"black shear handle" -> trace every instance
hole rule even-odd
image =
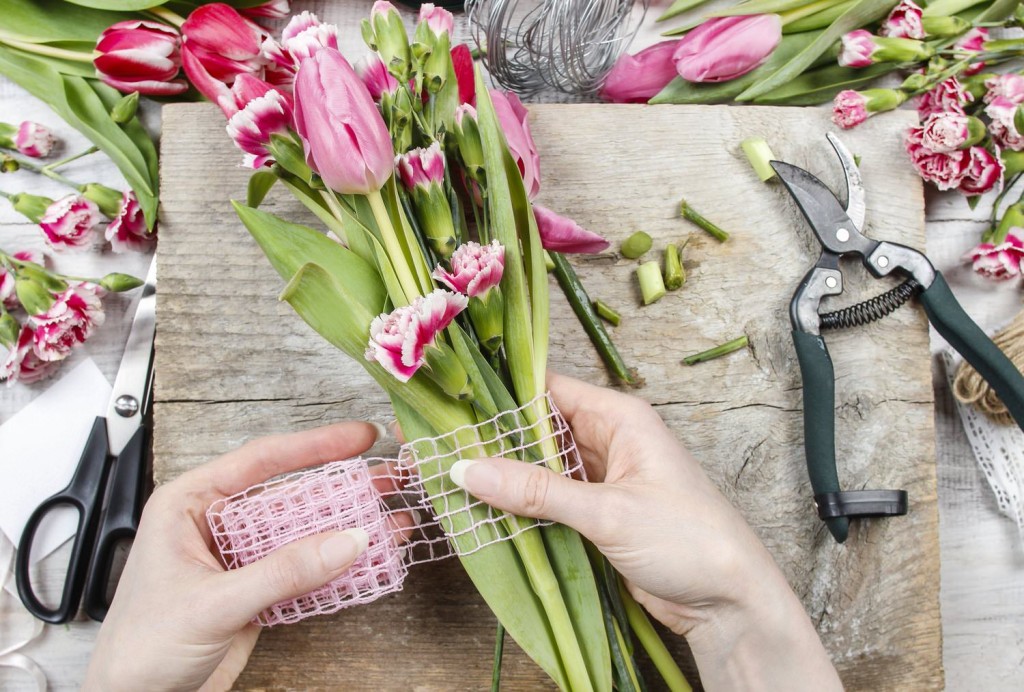
[[[1020,427],[1024,430],[1024,376],[1005,355],[969,317],[955,298],[947,283],[940,273],[936,272],[934,281],[920,296],[929,319],[936,329],[978,372],[990,385],[1006,406],[1011,415]]]
[[[15,568],[16,583],[19,595],[26,608],[36,617],[51,624],[60,624],[71,620],[77,613],[93,551],[98,519],[105,486],[105,478],[110,460],[105,418],[98,417],[95,421],[78,466],[70,483],[65,489],[45,500],[30,516],[19,542]],[[76,510],[79,518],[71,556],[60,602],[56,608],[49,608],[40,601],[35,592],[30,578],[30,556],[36,533],[46,515],[59,506],[69,506]]]

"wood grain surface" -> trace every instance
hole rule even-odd
[[[613,334],[627,360],[648,382],[640,391],[687,444],[769,547],[807,608],[849,689],[929,689],[942,687],[933,401],[925,320],[919,309],[904,309],[880,324],[827,336],[837,372],[837,447],[842,483],[849,488],[907,488],[912,512],[904,518],[860,523],[844,546],[836,546],[814,514],[803,460],[800,379],[789,336],[787,305],[794,286],[818,253],[809,230],[781,187],[759,183],[737,147],[744,136],[764,135],[779,157],[805,167],[837,188],[839,171],[826,139],[827,113],[815,110],[755,108],[542,105],[531,107],[532,127],[542,155],[543,190],[539,201],[618,242],[640,227],[655,238],[655,250],[690,237],[686,251],[687,285],[642,310],[632,271],[636,263],[609,253],[576,264],[591,293],[619,309],[625,318]],[[389,420],[388,402],[362,370],[322,341],[275,297],[282,285],[224,200],[244,198],[246,175],[214,106],[176,105],[164,108],[156,398],[155,479],[161,483],[253,437],[351,418]],[[344,687],[352,689],[479,689],[488,685],[494,619],[454,561],[413,570],[403,592],[374,604],[266,632],[238,687]],[[867,123],[843,138],[861,158],[869,209],[868,233],[922,248],[925,241],[921,185],[909,166],[891,157],[912,114],[899,113]],[[608,383],[600,362],[559,293],[553,287],[551,368],[597,383]],[[719,243],[676,217],[676,205],[682,196],[734,234],[728,244]],[[508,690],[550,686],[536,667],[515,650],[504,659]],[[745,333],[751,348],[726,358],[687,368],[681,358]],[[882,288],[857,267],[849,266],[847,303]],[[284,216],[308,218],[283,190],[274,190],[265,207]],[[673,639],[671,646],[685,662],[685,644]]]

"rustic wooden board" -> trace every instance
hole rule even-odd
[[[800,378],[789,338],[787,303],[794,287],[818,253],[807,227],[780,186],[759,184],[739,150],[737,142],[756,133],[767,138],[779,157],[808,168],[836,186],[840,175],[825,138],[828,114],[817,110],[759,108],[544,105],[531,108],[535,138],[542,153],[543,203],[618,241],[640,227],[655,237],[656,248],[691,237],[686,252],[687,286],[640,310],[630,262],[609,253],[577,263],[590,291],[624,312],[624,323],[613,333],[627,361],[638,368],[648,384],[637,392],[656,406],[762,537],[800,595],[849,689],[928,689],[942,687],[933,402],[924,316],[916,309],[905,309],[880,324],[828,337],[837,372],[840,475],[846,487],[906,488],[913,503],[908,517],[860,523],[844,546],[836,546],[813,513],[802,452]],[[244,195],[246,177],[215,107],[177,104],[164,109],[156,400],[156,481],[163,482],[252,437],[350,418],[389,420],[388,404],[359,366],[336,353],[275,298],[282,285],[225,202]],[[488,683],[494,621],[455,562],[414,570],[404,591],[376,604],[266,632],[238,686],[375,689],[479,689]],[[891,157],[914,114],[895,113],[842,136],[861,159],[869,206],[869,233],[923,248],[923,203],[920,181],[906,164]],[[603,368],[556,288],[552,308],[552,368],[595,382],[608,383]],[[734,234],[724,246],[676,218],[676,202],[683,196]],[[750,350],[688,369],[681,358],[743,333],[750,337]],[[504,659],[507,689],[545,687],[543,675],[517,651]],[[857,267],[849,267],[847,302],[880,289]],[[273,191],[265,208],[287,216],[308,218],[283,191]],[[684,643],[670,644],[689,667]]]

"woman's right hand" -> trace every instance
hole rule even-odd
[[[571,526],[595,544],[626,579],[631,593],[652,615],[675,632],[686,637],[695,656],[706,689],[778,687],[784,689],[841,689],[839,680],[810,621],[775,562],[737,510],[725,498],[650,405],[637,398],[553,374],[547,382],[557,405],[571,426],[591,482],[574,481],[532,464],[502,460],[464,460],[453,465],[451,478],[478,499],[516,514],[555,521]]]

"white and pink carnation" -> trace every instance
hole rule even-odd
[[[377,53],[371,52],[359,60],[354,66],[355,71],[366,86],[372,97],[375,101],[379,101],[384,93],[394,94],[398,90],[399,84],[397,80],[389,71]]]
[[[14,138],[15,148],[24,155],[35,158],[44,158],[49,156],[57,142],[56,138],[48,128],[36,122],[24,121],[19,126]]]
[[[10,272],[2,265],[0,265],[0,302],[5,307],[9,309],[13,309],[19,305],[15,291],[16,285],[16,280],[14,274]],[[40,265],[45,261],[42,252],[31,250],[25,250],[12,253],[11,257],[16,260],[34,263]]]
[[[271,89],[264,94],[252,99],[229,119],[226,128],[227,132],[238,148],[244,152],[243,166],[256,169],[274,161],[267,148],[272,134],[287,134],[294,126],[294,118],[291,98],[276,89]]]
[[[998,96],[991,101],[985,108],[985,113],[990,119],[989,130],[995,143],[1002,148],[1018,151],[1024,150],[1024,137],[1017,129],[1015,123],[1015,115],[1019,106],[1006,97]]]
[[[126,190],[123,194],[119,215],[109,223],[105,232],[106,240],[111,243],[112,250],[116,253],[122,253],[126,251],[145,252],[149,250],[156,241],[156,231],[150,232],[147,226],[142,209],[134,193],[130,190]]]
[[[844,67],[861,68],[867,67],[873,64],[873,55],[877,49],[873,35],[867,30],[860,29],[849,32],[842,37],[840,51],[838,58],[839,65]]]
[[[311,56],[323,48],[338,48],[337,25],[321,22],[315,14],[309,11],[304,11],[292,17],[282,32],[280,41],[268,37],[261,46],[261,52],[265,59],[279,72],[293,75],[302,60]]]
[[[486,246],[471,241],[463,244],[454,251],[450,260],[451,272],[439,266],[433,271],[433,277],[454,291],[472,297],[483,297],[493,288],[498,287],[503,274],[505,253],[504,248],[496,239]]]
[[[41,380],[52,374],[59,366],[59,362],[42,360],[36,354],[34,348],[34,330],[27,325],[22,327],[17,340],[0,366],[0,380],[5,380],[9,387],[18,381],[28,385]]]
[[[973,97],[955,77],[951,77],[941,82],[932,89],[918,97],[917,108],[919,115],[922,119],[934,113],[947,112],[964,113],[964,106],[973,101]]]
[[[867,98],[855,90],[843,90],[836,95],[833,102],[833,111],[832,122],[846,130],[852,128],[863,122],[873,114],[866,109]]]
[[[967,151],[963,173],[958,190],[968,196],[983,194],[995,188],[1001,188],[1005,167],[1000,157],[983,146],[972,146]]]
[[[930,114],[919,127],[911,129],[920,130],[921,134],[920,138],[923,145],[934,152],[943,153],[954,151],[961,148],[969,138],[969,117],[960,113],[948,112]]]
[[[1003,242],[997,245],[992,243],[982,243],[971,250],[964,256],[964,261],[970,262],[976,272],[987,278],[1000,281],[1013,279],[1021,275],[1021,267],[1024,262],[1024,229],[1015,227],[1010,229]]]
[[[46,210],[39,225],[48,244],[55,249],[80,247],[90,242],[92,230],[100,222],[101,216],[97,205],[79,194],[71,194],[53,202]]]
[[[985,42],[989,40],[989,33],[987,28],[981,27],[975,27],[968,31],[956,41],[953,47],[954,51],[961,53],[978,53],[983,51]],[[972,62],[963,72],[964,75],[969,76],[979,73],[986,67],[986,63],[982,61],[978,62]]]
[[[925,180],[934,183],[939,190],[951,190],[959,187],[965,175],[966,169],[970,162],[970,156],[967,151],[957,150],[949,152],[936,152],[924,145],[922,128],[918,127],[911,129],[905,142],[905,147],[912,163],[920,176]]]
[[[926,37],[922,21],[922,8],[911,0],[902,0],[890,13],[879,28],[879,34],[886,37],[915,39],[920,40]]]
[[[433,184],[443,184],[445,169],[445,159],[439,144],[436,140],[430,147],[413,149],[395,158],[396,168],[405,187],[410,191],[417,186],[428,188]]]
[[[33,339],[33,348],[36,356],[42,361],[59,361],[67,357],[75,347],[85,342],[92,334],[95,327],[101,325],[105,318],[101,299],[105,292],[102,288],[94,284],[85,282],[69,282],[68,288],[62,293],[54,296],[54,302],[46,313],[29,317],[29,321],[34,330]]]
[[[988,79],[984,83],[987,91],[983,98],[986,103],[991,103],[997,99],[1002,98],[1016,105],[1024,104],[1024,75],[1013,73],[1007,73],[998,75]]]
[[[416,298],[412,303],[376,317],[370,325],[370,340],[364,357],[371,362],[376,362],[401,382],[407,382],[425,362],[427,348],[432,347],[437,337],[468,305],[468,297],[441,289],[437,289],[428,295]]]
[[[423,3],[420,7],[418,18],[420,22],[426,22],[431,31],[438,36],[443,33],[452,34],[454,21],[452,13],[442,7],[437,7],[431,3]]]

